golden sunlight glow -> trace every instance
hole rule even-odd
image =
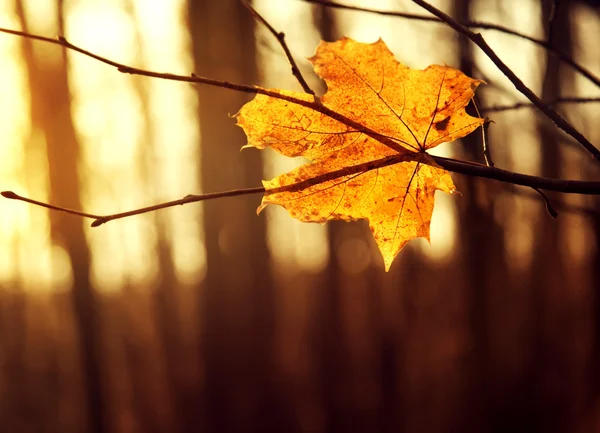
[[[38,0],[34,2],[30,1],[22,2],[25,17],[28,24],[28,30],[33,33],[54,35],[58,28],[58,2],[54,0]],[[45,45],[41,44],[34,48],[44,49]]]
[[[134,86],[134,78],[119,74],[113,69],[75,53],[69,53],[69,73],[72,96],[72,111],[74,123],[82,149],[82,167],[80,182],[82,186],[82,206],[100,213],[106,213],[126,210],[142,203],[146,195],[143,174],[137,162],[143,137],[144,123],[141,98]],[[151,224],[151,216],[143,216],[106,225],[96,229],[88,228],[86,233],[92,256],[92,281],[95,286],[105,290],[118,289],[126,284],[141,284],[144,279],[152,276],[156,265],[152,259],[156,241],[156,234]],[[133,63],[136,58],[134,21],[126,12],[117,6],[90,1],[84,1],[66,11],[66,34],[69,39],[95,53],[126,63]]]
[[[148,93],[149,133],[147,144],[147,169],[150,174],[148,181],[155,186],[149,196],[156,202],[169,200],[202,190],[199,181],[200,152],[197,92],[187,84],[150,79],[143,82]],[[191,55],[191,43],[184,21],[186,6],[185,1],[175,1],[156,3],[151,7],[147,7],[147,1],[138,0],[135,5],[136,17],[144,43],[141,48],[145,67],[149,69],[174,71],[184,74],[193,70],[193,59]],[[202,203],[185,206],[163,211],[163,219],[159,220],[169,243],[177,277],[183,282],[197,282],[205,272],[206,254],[203,237],[204,233],[199,223],[202,219]]]
[[[120,74],[113,68],[71,52],[69,58],[74,123],[83,149],[82,164],[83,206],[97,213],[119,212],[182,196],[198,190],[196,167],[198,159],[198,130],[196,118],[197,104],[193,90],[188,85]],[[156,251],[159,236],[161,232],[170,246],[178,277],[185,281],[193,280],[200,275],[204,265],[201,235],[198,225],[199,205],[148,214],[109,223],[98,228],[88,228],[86,233],[92,254],[92,277],[95,285],[104,290],[117,290],[125,285],[146,286],[157,278],[158,266]],[[183,19],[184,2],[169,2],[149,8],[140,2],[133,15],[118,5],[90,0],[76,3],[67,11],[66,32],[69,39],[95,53],[126,64],[144,68],[174,71],[190,71],[192,62]]]
[[[48,200],[48,167],[45,155],[45,138],[41,131],[33,129],[30,118],[30,100],[28,76],[21,48],[24,40],[12,37],[2,37],[0,42],[0,129],[4,137],[0,148],[0,182],[2,189],[13,190],[21,194],[33,196],[41,200]],[[0,243],[3,247],[0,253],[0,283],[17,283],[18,288],[34,291],[46,291],[62,287],[70,278],[70,265],[63,260],[65,255],[61,247],[52,247],[49,231],[48,211],[21,203],[2,201],[2,222],[0,229]],[[0,24],[10,28],[20,28],[15,11],[6,7],[0,10]]]
[[[197,170],[199,158],[199,135],[196,91],[189,85],[121,74],[113,68],[74,52],[67,52],[72,114],[80,147],[80,180],[83,208],[94,213],[111,213],[148,205],[201,191]],[[129,6],[118,2],[87,0],[64,3],[65,36],[72,42],[102,56],[124,63],[150,69],[187,73],[194,68],[186,19],[187,6],[185,0],[157,2],[151,7],[141,0]],[[92,258],[92,284],[101,291],[117,290],[125,286],[148,286],[156,279],[159,267],[156,251],[159,239],[167,245],[177,278],[184,283],[196,283],[204,273],[206,255],[200,223],[202,205],[196,204],[113,222],[98,228],[86,228],[86,235]],[[49,201],[48,164],[45,133],[31,124],[31,109],[27,68],[22,50],[25,39],[4,35],[0,39],[0,126],[4,137],[0,150],[0,182],[2,190],[10,190],[43,201]],[[43,291],[69,288],[72,281],[71,263],[62,246],[52,244],[48,211],[21,202],[2,200],[0,232],[0,284],[30,290]],[[58,34],[58,10],[55,1],[24,2],[23,16],[32,32],[50,36]],[[46,65],[62,60],[58,50],[48,50],[48,44],[32,42],[33,55]],[[0,5],[0,25],[19,30],[20,22],[14,6],[2,1]]]

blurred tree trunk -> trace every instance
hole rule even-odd
[[[194,401],[192,388],[199,385],[191,380],[190,376],[197,377],[196,371],[191,372],[184,367],[192,364],[184,360],[190,356],[194,358],[198,355],[185,350],[182,340],[181,332],[182,328],[177,305],[177,291],[180,287],[176,276],[169,243],[165,229],[164,219],[157,212],[156,219],[158,230],[158,254],[160,270],[160,279],[154,294],[154,315],[160,340],[159,344],[161,352],[165,362],[165,371],[170,395],[166,398],[171,399],[173,412],[171,433],[177,433],[191,430],[197,423],[198,412],[197,407],[197,401]]]
[[[190,389],[197,384],[189,377],[196,372],[191,372],[184,367],[191,364],[189,357],[196,354],[184,353],[181,331],[182,329],[178,306],[177,292],[180,287],[175,271],[166,224],[165,213],[157,212],[152,214],[157,232],[157,249],[159,276],[153,295],[153,317],[156,324],[159,352],[164,359],[166,380],[169,394],[163,396],[162,406],[169,405],[167,413],[172,413],[170,433],[184,432],[186,426],[196,425],[197,407]],[[154,131],[151,126],[152,118],[150,111],[150,95],[146,77],[133,77],[133,84],[142,102],[141,110],[146,128],[144,132],[146,142],[155,144],[145,151],[147,163],[141,164],[144,178],[150,180],[153,174],[149,168],[160,152]],[[140,420],[144,431],[160,428],[160,424],[151,416],[144,414],[144,420]],[[124,343],[129,354],[136,354],[135,342],[125,338]],[[136,43],[141,45],[143,41],[138,22],[134,22]],[[137,382],[142,386],[134,391],[140,394],[146,392],[143,388],[145,377],[141,377]],[[127,12],[132,15],[136,14],[134,4],[128,3]],[[136,375],[135,367],[136,359],[129,359],[132,369],[131,374]],[[133,344],[135,347],[126,347]]]
[[[201,301],[201,358],[204,365],[204,388],[206,431],[215,432],[263,431],[278,424],[276,407],[278,403],[273,394],[273,354],[274,297],[266,239],[266,221],[264,215],[256,216],[256,209],[260,201],[259,196],[241,196],[236,198],[206,202],[204,209],[204,224],[207,253],[207,270]],[[251,96],[220,88],[199,86],[201,146],[201,183],[204,191],[211,192],[259,185],[262,178],[262,161],[260,153],[255,150],[239,151],[247,140],[228,114],[236,113]],[[256,83],[254,23],[250,15],[238,0],[190,1],[190,25],[193,41],[196,73],[216,79],[248,84]]]
[[[547,432],[568,431],[568,413],[572,408],[569,404],[568,387],[564,380],[570,375],[565,371],[559,372],[560,366],[564,364],[571,354],[563,352],[566,333],[561,317],[565,318],[564,290],[567,285],[565,280],[564,261],[561,251],[561,219],[554,220],[550,217],[541,205],[535,232],[532,268],[532,296],[530,310],[534,332],[533,352],[528,379],[532,385],[530,416],[538,422],[537,428]],[[545,0],[542,7],[542,24],[553,37],[549,42],[557,49],[568,54],[572,52],[572,39],[567,2],[553,5],[551,0]],[[562,170],[562,159],[558,128],[548,119],[541,116],[538,125],[541,142],[541,176],[561,178]],[[543,79],[542,100],[553,100],[561,95],[561,84],[571,76],[570,68],[561,68],[561,62],[554,56],[548,55]],[[555,5],[553,28],[548,28],[548,20]]]
[[[36,128],[44,134],[49,165],[50,202],[60,204],[77,209],[81,208],[78,171],[79,149],[71,117],[66,58],[64,50],[58,48],[62,61],[55,63],[44,63],[44,59],[35,55],[31,40],[24,40],[25,48],[25,58],[28,66],[31,95],[32,122]],[[81,219],[58,212],[50,212],[51,234],[54,243],[64,247],[70,259],[73,273],[72,299],[73,311],[78,333],[81,360],[83,364],[84,382],[87,401],[88,431],[96,433],[107,432],[107,427],[101,383],[102,373],[102,359],[100,351],[100,323],[96,307],[95,294],[89,280],[89,264],[90,256],[83,228],[84,223]],[[18,13],[24,30],[29,29],[21,0],[17,4]],[[59,1],[59,27],[56,33],[64,35],[64,28],[62,12],[62,1]]]
[[[600,430],[600,320],[600,200],[596,197],[594,201],[596,213],[590,217],[594,236],[595,252],[589,260],[591,273],[590,278],[592,282],[591,303],[591,322],[592,330],[591,351],[588,368],[589,374],[589,391],[587,405],[587,421],[592,429]],[[598,176],[598,164],[596,160],[596,164],[588,172],[587,178],[591,179]],[[598,0],[588,0],[581,3],[586,3],[591,7],[600,7]],[[591,34],[587,36],[586,43],[596,44]],[[598,129],[594,133],[595,137],[599,137]],[[594,141],[594,137],[590,137],[593,143],[597,143],[598,140]],[[600,16],[596,14],[596,19]]]
[[[315,355],[317,367],[317,380],[325,419],[324,430],[328,432],[365,431],[398,432],[399,421],[402,417],[399,413],[398,370],[404,341],[396,330],[384,319],[381,269],[371,264],[359,272],[349,268],[357,251],[348,251],[348,244],[363,238],[369,234],[366,222],[349,224],[341,221],[330,221],[327,225],[330,256],[329,265],[323,273],[323,286],[316,293],[314,319],[311,324],[315,342]],[[321,6],[313,6],[313,19],[322,39],[329,42],[337,40],[342,35],[336,30],[335,9]],[[344,249],[347,262],[342,265],[340,253]],[[388,290],[396,292],[403,289],[396,284]],[[317,94],[325,93],[322,88]]]
[[[592,345],[589,365],[590,377],[590,390],[588,406],[590,421],[593,425],[600,426],[600,415],[598,411],[600,407],[600,370],[598,367],[600,364],[600,289],[598,288],[600,285],[600,255],[600,201],[597,200],[595,207],[597,211],[596,216],[593,220],[594,237],[596,248],[594,256],[590,260],[592,273],[591,280],[595,289],[592,293],[592,307],[591,311],[592,317]]]
[[[316,366],[316,387],[319,391],[320,402],[325,418],[324,430],[328,432],[336,432],[349,431],[349,412],[347,412],[349,389],[343,387],[351,380],[348,371],[348,349],[345,344],[343,325],[341,298],[343,294],[341,285],[343,281],[343,270],[340,266],[337,252],[344,237],[346,223],[334,221],[327,224],[327,231],[330,255],[328,265],[323,272],[322,285],[316,292],[311,330],[315,344],[313,350]],[[313,9],[313,21],[323,40],[328,41],[334,41],[337,34],[333,9],[316,5]],[[317,94],[323,94],[325,90],[324,85],[322,89],[315,89]]]
[[[466,354],[465,377],[466,394],[462,400],[468,408],[459,422],[477,431],[484,431],[489,427],[486,423],[493,405],[493,382],[490,368],[491,348],[488,342],[490,338],[490,293],[506,290],[510,285],[506,263],[504,257],[504,241],[502,228],[494,220],[494,200],[489,198],[496,194],[492,182],[466,176],[458,177],[457,186],[464,196],[457,200],[459,225],[457,239],[460,239],[460,257],[464,295],[467,304],[468,328],[470,335],[470,351]],[[462,153],[467,160],[484,163],[481,131],[476,132],[462,139],[463,145]],[[461,36],[459,42],[460,70],[469,76],[473,76],[475,71],[473,62],[472,43]],[[460,20],[468,21],[477,18],[470,15],[472,4],[471,0],[456,0],[454,17]],[[476,112],[471,108],[471,114],[477,116]]]
[[[23,385],[28,383],[29,372],[27,366],[26,348],[27,342],[27,312],[29,301],[24,291],[12,294],[2,286],[0,290],[1,297],[0,302],[0,420],[4,420],[2,424],[4,428],[13,431],[25,430],[31,410],[30,388]],[[11,289],[19,288],[20,284],[16,281],[6,286],[6,289]]]

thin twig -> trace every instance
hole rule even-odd
[[[82,217],[93,219],[91,226],[96,227],[110,221],[136,215],[138,215],[163,209],[191,203],[220,198],[261,193],[265,191],[264,187],[239,189],[221,192],[198,195],[188,195],[181,199],[166,202],[125,212],[106,215],[99,215],[87,213],[46,203],[21,196],[11,191],[4,191],[0,193],[5,198],[23,201],[32,204],[46,208]]]
[[[491,23],[475,21],[459,21],[464,27],[475,29],[496,31],[527,40],[545,49],[558,57],[561,61],[570,66],[597,86],[600,87],[600,78],[576,62],[569,55],[558,50],[546,41],[528,36],[503,26]],[[385,16],[390,16],[428,22],[442,23],[443,21],[438,18],[416,14],[393,11],[386,11],[375,9],[347,5],[332,1],[324,0],[301,0],[305,2],[336,8],[377,14]]]
[[[545,103],[550,106],[554,106],[558,104],[571,104],[600,103],[600,97],[561,97],[551,101],[546,101]],[[536,106],[530,102],[519,102],[514,104],[498,106],[482,107],[480,110],[487,113],[494,112],[499,112],[518,109],[523,108],[533,108]]]
[[[412,1],[439,18],[459,33],[473,41],[492,61],[505,76],[512,82],[516,89],[526,96],[532,103],[542,111],[561,129],[578,141],[591,155],[594,158],[600,162],[600,151],[582,134],[557,112],[545,103],[517,77],[515,73],[503,62],[489,46],[481,35],[473,32],[453,18],[423,0],[412,0]]]
[[[282,32],[278,32],[254,9],[251,4],[244,0],[240,1],[248,10],[255,19],[265,26],[268,30],[278,41],[284,51],[289,63],[290,63],[292,73],[303,89],[305,93],[315,95],[315,92],[310,87],[304,78],[293,57],[285,40],[285,34]]]
[[[544,200],[547,213],[554,219],[558,219],[558,214],[557,210],[553,207],[549,199],[545,193],[541,190],[537,188],[531,188]]]
[[[53,210],[62,212],[87,218],[96,219],[103,217],[100,215],[93,214],[79,211],[63,207],[57,206],[36,200],[25,197],[17,194],[11,191],[2,191],[0,195],[8,199],[18,200]]]
[[[494,164],[492,158],[490,149],[488,143],[488,134],[487,134],[489,126],[491,122],[487,117],[481,128],[483,153],[484,159],[487,166],[494,167]],[[474,108],[478,117],[482,117],[475,98],[473,96],[472,100]]]
[[[591,206],[579,205],[575,205],[553,197],[552,201],[554,209],[557,209],[564,213],[576,213],[595,218],[600,217],[600,210]],[[538,193],[532,192],[530,188],[525,189],[514,187],[507,183],[506,194],[516,195],[525,198],[538,201],[539,197]]]
[[[483,151],[484,159],[489,167],[494,167],[495,165],[492,158],[491,151],[489,144],[489,136],[488,131],[490,124],[494,122],[487,118],[485,118],[485,122],[482,126],[483,146]]]
[[[593,195],[600,195],[600,182],[565,180],[538,177],[516,173],[475,163],[468,163],[438,156],[432,156],[436,163],[448,170],[479,177],[493,179],[516,185],[527,186],[537,190],[545,200],[548,211],[551,215],[556,212],[545,195],[539,189],[544,189],[567,193]],[[188,195],[181,199],[166,202],[125,212],[105,215],[96,215],[49,204],[21,196],[11,191],[4,191],[0,193],[5,198],[22,201],[50,209],[60,211],[94,220],[91,225],[96,227],[110,221],[181,205],[213,199],[266,192],[264,187],[256,187],[254,188],[238,189],[221,192],[196,195]],[[294,184],[286,186],[285,189],[294,190],[301,190],[316,183],[313,177],[306,185]],[[383,163],[374,165],[381,167],[399,162],[397,157],[387,157]],[[327,173],[320,176],[329,179],[334,177],[336,173]],[[348,174],[348,168],[341,170],[339,175]],[[363,166],[373,165],[372,161]]]
[[[488,167],[495,167],[491,156],[491,152],[488,143],[488,129],[491,122],[487,117],[481,128],[482,132],[482,140],[483,154],[485,162]],[[558,219],[558,213],[552,205],[550,201],[543,191],[536,187],[531,187],[544,201],[548,214],[554,219]],[[478,108],[475,98],[472,99],[474,108],[478,116],[481,117],[481,114]]]

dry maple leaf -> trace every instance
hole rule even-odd
[[[333,219],[350,220],[367,219],[388,270],[399,251],[410,240],[417,237],[429,238],[435,191],[455,192],[454,184],[448,172],[437,165],[425,151],[445,142],[449,142],[465,136],[484,123],[484,119],[469,116],[464,110],[481,81],[472,79],[450,67],[433,65],[423,70],[412,70],[398,62],[382,40],[367,45],[347,38],[331,43],[322,42],[311,60],[317,74],[325,80],[329,91],[321,98],[283,90],[269,90],[275,97],[258,94],[252,101],[243,106],[237,115],[237,124],[242,127],[248,138],[248,147],[271,148],[288,157],[304,156],[312,162],[263,183],[266,190],[259,211],[269,204],[278,204],[287,209],[291,216],[305,222],[325,222]]]

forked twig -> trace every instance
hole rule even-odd
[[[423,0],[411,0],[415,3],[436,16],[459,33],[463,35],[475,43],[490,59],[507,78],[512,82],[516,89],[526,96],[534,105],[542,111],[561,129],[578,141],[591,155],[594,158],[600,162],[600,151],[582,134],[557,112],[545,103],[517,77],[515,73],[505,64],[489,46],[481,35],[473,32],[450,16]]]
[[[489,125],[493,122],[486,118],[484,123],[481,128],[482,132],[482,140],[483,154],[486,165],[490,167],[495,167],[491,156],[491,151],[489,146],[488,131]],[[543,191],[536,187],[531,187],[544,201],[546,209],[548,213],[551,217],[555,219],[558,217],[558,213],[551,203],[549,199]],[[474,108],[478,116],[481,117],[475,98],[472,99]]]
[[[315,92],[310,87],[303,76],[285,41],[285,34],[282,32],[278,32],[254,9],[251,4],[244,0],[241,0],[242,5],[247,8],[247,9],[253,17],[255,19],[266,27],[271,34],[276,38],[283,50],[291,66],[292,73],[303,89],[305,93],[315,95]]]
[[[555,210],[558,209],[563,213],[578,213],[593,218],[600,218],[600,210],[592,206],[576,205],[563,201],[559,199],[553,198],[552,201]],[[534,200],[538,200],[539,196],[538,193],[528,193],[533,189],[511,188],[507,188],[506,193]]]

